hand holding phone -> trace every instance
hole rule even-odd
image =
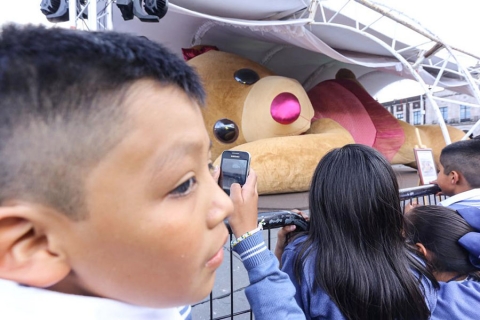
[[[257,177],[253,169],[251,169],[245,183],[242,187],[236,184],[232,186],[230,192],[231,192],[230,197],[233,203],[234,207],[233,213],[228,218],[229,224],[235,237],[237,238],[249,231],[254,230],[258,224],[258,202],[257,181]]]
[[[220,169],[220,173],[219,184],[222,189],[230,196],[230,188],[233,183],[238,183],[242,187],[245,183],[249,172],[250,162],[250,155],[248,152],[240,151],[231,151],[227,150],[222,153]]]

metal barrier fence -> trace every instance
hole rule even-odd
[[[192,306],[192,315],[194,320],[210,320],[231,319],[240,320],[253,319],[253,314],[244,293],[244,289],[249,285],[248,275],[240,259],[231,250],[229,241],[224,247],[227,258],[217,272],[217,278],[212,292],[208,298]],[[297,225],[297,230],[305,230],[308,225],[299,215],[291,211],[282,211],[260,212],[258,220],[264,219],[265,223],[263,232],[269,249],[274,248],[276,244],[278,229],[284,226],[293,224]],[[409,204],[415,203],[427,205],[430,204],[437,204],[446,197],[437,195],[440,190],[436,185],[423,186],[403,189],[400,190],[401,205],[403,209]],[[232,234],[229,239],[232,240]]]

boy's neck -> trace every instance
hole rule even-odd
[[[85,290],[80,286],[78,284],[74,279],[74,275],[70,274],[61,281],[45,289],[52,291],[58,292],[61,293],[78,295],[85,296],[96,296],[86,290]]]
[[[453,196],[473,189],[469,184],[465,182],[466,183],[457,184],[454,190]]]

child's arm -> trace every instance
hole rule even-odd
[[[295,297],[295,289],[287,274],[280,271],[278,261],[271,251],[267,249],[261,231],[254,233],[240,241],[232,249],[239,254],[248,272],[250,282],[250,286],[246,288],[246,295],[257,320],[282,319],[305,319],[304,314],[296,302]],[[237,239],[248,232],[257,229],[257,210],[258,196],[256,185],[257,176],[252,169],[246,182],[242,189],[238,184],[231,185],[231,198],[234,204],[234,212],[229,218],[230,225]]]

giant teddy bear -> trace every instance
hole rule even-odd
[[[445,145],[439,126],[413,126],[403,121],[398,120],[369,95],[348,69],[341,69],[337,74],[336,79],[321,82],[307,93],[296,80],[278,76],[259,64],[233,54],[214,50],[210,50],[188,60],[189,64],[196,69],[204,84],[207,94],[206,106],[202,111],[206,127],[212,142],[212,157],[217,165],[222,151],[230,149],[248,151],[251,155],[251,164],[258,176],[258,190],[260,194],[272,194],[304,191],[308,190],[311,177],[318,162],[329,150],[351,143],[362,143],[376,148],[393,164],[415,165],[413,149],[418,143],[419,136],[422,143],[433,149],[437,162],[440,151]],[[449,127],[449,132],[453,142],[464,136],[462,131]]]

